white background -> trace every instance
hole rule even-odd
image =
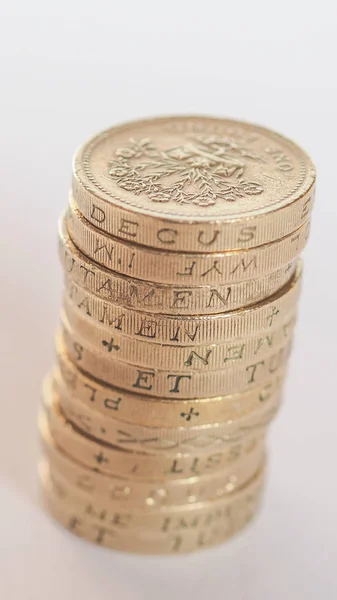
[[[206,598],[241,600],[334,600],[337,594],[337,496],[336,473],[337,445],[337,409],[336,386],[337,363],[336,270],[337,241],[336,180],[337,87],[336,83],[337,9],[334,1],[297,0],[233,2],[219,1],[134,1],[3,0],[1,7],[1,91],[0,230],[1,256],[0,568],[0,597],[9,600],[85,600],[113,598],[120,600],[202,600]],[[175,113],[200,113],[241,118],[272,127],[299,142],[310,153],[319,170],[318,190],[310,244],[305,253],[305,282],[285,406],[273,426],[270,439],[270,474],[264,509],[252,528],[225,546],[190,557],[168,558],[145,558],[117,554],[83,543],[55,525],[40,508],[36,480],[37,443],[36,420],[41,378],[53,361],[53,334],[58,318],[62,279],[56,251],[56,221],[67,200],[73,150],[94,133],[117,122],[140,117]]]

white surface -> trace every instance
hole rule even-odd
[[[201,600],[208,598],[242,600],[334,600],[337,594],[337,535],[336,484],[337,432],[336,373],[337,369],[336,264],[337,247],[336,176],[337,91],[335,66],[337,13],[334,1],[235,2],[168,2],[95,2],[63,0],[56,2],[3,0],[1,7],[1,194],[1,407],[0,430],[0,597],[9,600],[107,599],[128,600]],[[73,150],[90,135],[112,123],[144,116],[173,113],[204,113],[241,118],[269,126],[293,138],[310,152],[318,168],[319,184],[311,238],[305,257],[305,281],[286,403],[272,429],[270,474],[264,509],[254,526],[227,546],[186,558],[148,559],[111,553],[81,542],[55,525],[40,509],[36,486],[37,435],[35,421],[41,378],[53,361],[53,337],[61,295],[61,277],[56,248],[56,221],[61,208],[66,204]]]

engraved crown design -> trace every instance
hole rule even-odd
[[[244,178],[247,162],[264,162],[262,157],[256,153],[243,147],[227,137],[207,136],[194,136],[188,144],[165,150],[160,150],[147,138],[139,140],[131,139],[128,146],[118,149],[115,153],[115,159],[109,163],[109,173],[119,187],[136,195],[146,194],[150,201],[160,203],[174,202],[180,204],[193,204],[206,207],[215,204],[219,201],[234,202],[239,199],[261,194],[264,189],[261,183],[249,181]]]

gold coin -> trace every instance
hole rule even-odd
[[[259,446],[244,459],[226,466],[219,471],[198,476],[191,476],[183,479],[179,473],[176,478],[168,481],[164,478],[148,481],[140,479],[119,477],[102,473],[82,465],[68,455],[56,445],[51,435],[46,420],[40,420],[39,427],[44,454],[52,468],[56,468],[69,483],[81,492],[87,492],[94,498],[105,498],[112,508],[116,503],[122,504],[125,509],[143,508],[154,509],[164,506],[186,504],[223,497],[242,487],[259,469],[264,462],[264,446]]]
[[[285,339],[282,345],[271,351],[264,359],[256,358],[250,363],[222,370],[201,372],[195,371],[188,372],[167,371],[134,365],[110,358],[92,350],[75,336],[74,332],[66,329],[62,326],[62,337],[69,356],[84,372],[115,387],[142,394],[162,398],[174,398],[190,399],[198,397],[202,398],[239,393],[243,393],[251,387],[262,384],[267,382],[270,376],[280,371],[286,365],[291,351],[292,341],[291,335]]]
[[[289,315],[293,313],[299,297],[301,284],[302,264],[299,260],[295,274],[285,286],[279,290],[271,297],[263,300],[248,308],[216,315],[185,317],[162,315],[146,312],[140,312],[102,299],[76,284],[71,278],[66,280],[65,292],[66,302],[69,304],[88,320],[109,330],[112,336],[116,333],[120,333],[131,338],[130,345],[136,340],[145,340],[166,345],[179,346],[196,346],[204,344],[218,344],[233,341],[265,332],[266,335],[288,319]]]
[[[137,426],[141,425],[156,428],[174,428],[178,430],[192,430],[198,431],[200,427],[232,422],[235,428],[237,422],[248,420],[254,415],[262,416],[265,410],[271,410],[274,406],[279,404],[285,372],[282,368],[276,373],[270,376],[264,384],[259,386],[254,386],[244,393],[203,399],[197,398],[186,400],[161,399],[126,391],[103,383],[92,377],[86,375],[70,360],[63,342],[61,338],[57,338],[56,344],[58,369],[55,376],[58,383],[65,393],[74,398],[85,407],[91,407],[106,419],[110,418],[120,421],[121,425],[132,424]]]
[[[46,419],[52,436],[59,447],[63,449],[65,453],[81,464],[104,473],[122,477],[132,477],[138,479],[156,480],[162,478],[168,481],[179,476],[183,478],[201,475],[218,471],[227,466],[245,458],[259,446],[263,448],[266,431],[262,430],[249,434],[237,442],[233,442],[220,451],[190,455],[179,453],[177,458],[164,454],[159,456],[142,453],[130,452],[98,441],[80,432],[66,420],[59,408],[59,400],[55,394],[51,395],[50,384],[44,389],[44,409],[41,413],[40,418],[42,422]]]
[[[224,281],[229,283],[245,281],[257,277],[261,277],[283,267],[295,260],[303,249],[309,236],[310,224],[309,219],[300,228],[281,239],[254,249],[229,252],[221,254],[184,254],[177,252],[163,252],[110,237],[91,225],[71,202],[67,216],[67,227],[72,240],[82,253],[101,265],[117,273],[123,274],[133,278],[158,283],[179,285],[221,285]]]
[[[59,234],[60,259],[67,276],[73,281],[103,299],[116,303],[121,306],[158,313],[177,315],[187,315],[215,314],[240,308],[253,304],[273,294],[289,281],[296,268],[296,261],[265,276],[238,283],[227,283],[216,286],[185,287],[151,283],[134,279],[115,273],[95,264],[76,248],[65,229],[65,224],[61,223]]]
[[[112,504],[104,498],[94,498],[89,494],[73,487],[67,481],[54,467],[43,461],[40,465],[40,479],[43,486],[49,486],[57,496],[69,505],[74,507],[78,513],[92,522],[95,522],[122,533],[135,534],[139,533],[162,538],[168,533],[198,530],[217,525],[223,526],[223,522],[233,517],[233,513],[246,504],[247,491],[254,496],[254,491],[261,488],[263,479],[263,469],[254,475],[252,479],[245,484],[243,488],[221,498],[179,506],[168,506],[152,509],[127,508],[123,503]]]
[[[112,333],[108,329],[91,321],[78,311],[72,302],[66,296],[61,313],[61,323],[67,331],[73,332],[77,341],[104,355],[108,358],[119,360],[145,367],[150,367],[156,369],[175,370],[188,372],[195,371],[211,371],[219,369],[226,369],[253,362],[257,359],[261,359],[282,346],[292,333],[296,322],[296,315],[295,311],[287,317],[286,321],[280,322],[273,330],[261,333],[251,337],[238,337],[233,341],[215,345],[210,344],[202,346],[182,346],[162,345],[140,338],[132,339],[117,332]]]
[[[310,214],[314,195],[315,170],[308,156],[291,141],[273,132],[258,126],[229,120],[201,117],[171,117],[129,123],[116,127],[97,135],[83,146],[75,157],[72,190],[75,202],[82,214],[94,225],[117,237],[147,246],[185,252],[211,252],[253,247],[281,238],[300,227]]]
[[[54,489],[46,485],[43,489],[44,500],[49,511],[56,520],[73,533],[82,538],[108,548],[121,551],[146,554],[181,554],[207,548],[208,546],[221,543],[234,535],[249,523],[256,513],[260,505],[262,486],[252,493],[248,488],[246,498],[239,504],[238,511],[234,510],[224,520],[223,525],[218,522],[214,525],[195,531],[168,533],[161,536],[151,535],[146,532],[136,535],[129,535],[95,522],[87,516],[81,515],[78,509],[72,506],[57,495]]]
[[[139,425],[130,424],[105,417],[99,412],[77,400],[72,394],[68,394],[60,384],[57,375],[53,378],[52,387],[59,399],[61,410],[66,419],[88,435],[106,443],[128,450],[136,452],[144,452],[158,455],[162,453],[176,455],[181,452],[198,453],[203,451],[218,450],[227,444],[239,440],[247,434],[266,427],[274,417],[279,407],[281,395],[276,396],[266,404],[262,404],[259,411],[245,418],[237,419],[230,419],[222,425],[216,423],[212,426],[203,426],[196,430],[182,427],[177,429],[171,428],[160,429]]]

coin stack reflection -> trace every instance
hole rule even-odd
[[[61,219],[59,231],[60,256],[65,275],[64,297],[56,340],[56,364],[45,381],[39,423],[44,452],[39,471],[46,505],[57,520],[79,536],[113,549],[144,553],[184,553],[220,543],[241,530],[254,517],[260,504],[266,460],[265,440],[268,427],[280,405],[296,318],[302,268],[299,256],[307,241],[314,195],[315,170],[307,155],[292,142],[266,129],[240,122],[201,117],[173,117],[132,123],[113,128],[93,138],[79,150],[74,160],[72,188],[68,207]]]

